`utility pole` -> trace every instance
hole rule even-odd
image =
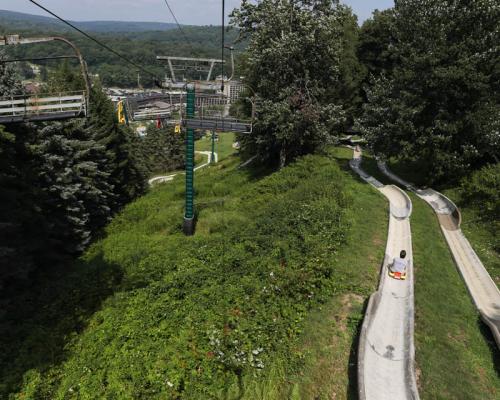
[[[195,221],[194,208],[194,128],[187,128],[186,151],[186,174],[185,210],[183,229],[185,235],[190,236],[194,234]],[[187,98],[186,117],[187,119],[194,118],[195,110],[195,90],[194,85],[190,84],[187,88]]]
[[[215,162],[215,131],[212,131],[212,135],[211,138],[212,142],[211,153],[211,164],[214,164]]]

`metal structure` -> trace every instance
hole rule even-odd
[[[220,118],[187,118],[182,121],[184,126],[189,129],[197,129],[217,131],[224,132],[247,133],[252,133],[252,123],[248,121],[240,121],[236,119],[222,117]]]
[[[206,82],[210,82],[213,71],[216,64],[224,64],[225,61],[216,59],[208,58],[193,58],[183,57],[161,56],[157,56],[157,60],[162,61],[167,61],[169,67],[170,73],[171,78],[173,83],[177,83],[176,76],[176,72],[186,72],[189,70],[197,72],[206,72],[207,74]]]
[[[195,216],[194,211],[194,149],[195,145],[194,134],[194,129],[188,127],[187,131],[186,146],[186,182],[185,205],[185,212],[183,228],[185,235],[194,235]],[[195,112],[195,89],[191,84],[187,89],[187,98],[186,117],[189,119],[193,117]]]
[[[206,77],[200,78],[197,82],[197,88],[205,90],[220,90],[219,81],[212,80],[212,75],[217,65],[224,66],[226,62],[222,59],[206,58],[174,57],[176,56],[157,56],[157,61],[167,62],[169,72],[170,80],[166,82],[168,87],[182,89],[187,85],[185,80],[180,81],[178,80],[180,73],[196,72],[201,73],[205,73]],[[230,50],[231,66],[231,76],[228,78],[221,77],[223,82],[230,82],[234,76],[234,48],[232,47],[225,47]],[[188,76],[189,81],[193,80],[189,78]]]
[[[7,46],[42,43],[46,42],[59,41],[65,43],[71,47],[75,54],[74,56],[65,56],[38,58],[34,60],[58,59],[73,58],[78,59],[81,69],[82,76],[85,83],[85,89],[78,92],[72,92],[52,93],[40,95],[18,95],[14,96],[0,97],[0,123],[17,123],[29,121],[47,121],[83,117],[88,117],[88,112],[90,85],[86,64],[78,48],[70,41],[62,37],[47,37],[23,38],[18,35],[8,35],[0,38],[0,46]],[[14,60],[2,60],[3,63],[22,61],[28,61],[28,59],[18,59]]]
[[[160,94],[156,94],[145,96],[145,95],[129,97],[126,100],[129,120],[134,121],[138,121],[162,119],[173,119],[180,125],[180,118],[173,118],[173,114],[179,112],[179,117],[185,107],[187,97],[185,92],[175,91],[177,92],[168,92]],[[224,96],[217,94],[197,94],[195,100],[195,108],[203,110],[211,106],[223,106],[227,104],[228,99]]]

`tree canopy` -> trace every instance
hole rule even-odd
[[[421,161],[428,167],[427,174],[431,182],[460,176],[488,161],[497,161],[500,156],[500,83],[499,77],[500,9],[497,2],[492,0],[461,1],[413,0],[398,0],[394,9],[394,20],[390,36],[395,38],[394,52],[398,60],[391,75],[384,75],[377,78],[368,90],[368,100],[358,126],[376,153],[385,156]]]
[[[243,151],[256,154],[269,161],[283,166],[298,156],[314,151],[331,142],[342,128],[346,119],[345,108],[342,103],[351,101],[357,97],[352,84],[357,78],[354,70],[358,68],[355,55],[347,36],[356,36],[355,19],[350,9],[334,1],[265,0],[255,4],[245,1],[233,14],[233,23],[249,38],[245,74],[246,82],[258,96],[259,100],[257,111],[259,118],[252,135],[241,136]],[[347,55],[346,62],[341,62],[342,57]]]

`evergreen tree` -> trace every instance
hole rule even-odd
[[[182,136],[174,133],[173,127],[163,128],[158,128],[151,124],[147,129],[147,133],[145,137],[136,139],[137,147],[142,160],[143,166],[149,175],[157,173],[162,173],[183,168],[185,163],[184,140]]]
[[[91,118],[87,120],[72,120],[64,122],[49,122],[37,124],[12,124],[6,129],[0,127],[0,225],[0,287],[8,282],[21,283],[20,279],[26,279],[35,270],[68,260],[83,251],[95,235],[110,219],[115,211],[145,191],[145,176],[137,166],[137,161],[133,153],[131,133],[118,125],[112,103],[106,97],[100,87],[96,85],[91,96]],[[52,71],[45,88],[46,92],[81,90],[83,86],[82,77],[65,62],[59,69]],[[11,69],[0,63],[0,96],[21,93],[22,89],[18,79]]]
[[[112,186],[109,181],[109,174],[106,170],[106,157],[105,148],[95,142],[79,122],[73,123],[51,123],[37,132],[37,143],[32,147],[38,160],[37,172],[41,189],[45,201],[40,205],[50,223],[50,230],[49,235],[56,253],[62,255],[75,255],[84,250],[92,238],[92,234],[104,225],[111,217],[111,207],[114,203],[115,197]]]
[[[396,66],[391,77],[377,79],[368,92],[368,99],[363,116],[360,120],[360,127],[375,153],[412,160],[419,160],[428,166],[428,174],[430,181],[459,176],[489,160],[497,160],[500,156],[500,85],[498,63],[500,36],[500,8],[495,0],[458,1],[454,0],[401,0],[396,2],[394,21],[395,52],[400,64]]]
[[[145,182],[145,171],[140,168],[140,160],[137,159],[137,150],[134,149],[133,140],[134,133],[126,127],[119,125],[117,119],[113,103],[107,98],[99,82],[96,82],[92,90],[90,105],[90,117],[86,128],[91,134],[93,139],[106,149],[106,170],[109,174],[109,180],[114,189],[116,200],[112,208],[114,212],[138,196],[144,193],[146,189]]]
[[[33,132],[29,127],[23,126],[16,131],[10,132],[0,125],[0,288],[0,292],[8,289],[8,282],[15,280],[25,279],[35,267],[35,262],[43,253],[46,249],[45,228],[44,216],[37,204],[38,198],[35,181],[31,169],[31,152],[29,144],[33,141]],[[9,65],[0,63],[0,97],[20,94],[22,89],[17,76]]]

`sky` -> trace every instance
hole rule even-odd
[[[64,18],[78,21],[93,20],[147,21],[164,22],[174,22],[163,0],[36,0],[42,5]],[[180,24],[203,25],[220,25],[222,0],[168,0]],[[361,22],[370,17],[374,9],[382,10],[393,6],[393,0],[345,0],[341,2],[351,6]],[[0,0],[0,9],[22,12],[33,14],[47,15],[41,10],[27,0]],[[240,4],[240,0],[226,0],[226,7],[227,13]]]

